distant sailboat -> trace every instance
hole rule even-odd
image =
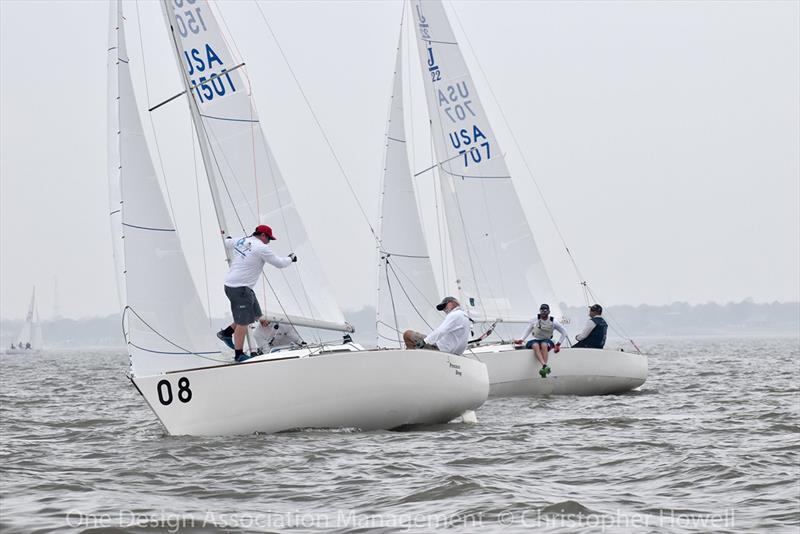
[[[36,303],[36,292],[34,287],[25,321],[19,334],[9,349],[6,349],[6,354],[35,354],[41,351],[43,347],[43,338],[41,324]]]
[[[368,351],[351,342],[347,333],[352,331],[330,293],[301,220],[262,133],[257,114],[240,71],[205,0],[186,3],[163,0],[162,6],[198,139],[219,225],[225,235],[248,233],[258,224],[268,221],[279,238],[287,240],[302,261],[289,268],[262,278],[271,301],[280,303],[281,313],[267,313],[270,322],[346,333],[342,342],[309,344],[301,348],[258,356],[238,365],[215,338],[195,288],[179,240],[161,192],[139,119],[126,51],[121,2],[112,0],[109,54],[109,158],[110,210],[118,277],[133,383],[170,434],[210,435],[273,432],[306,427],[380,429],[408,425],[446,422],[483,404],[489,390],[486,367],[475,360],[446,354],[405,351]]]
[[[554,292],[506,164],[440,0],[413,0],[411,4],[434,147],[447,228],[447,246],[452,252],[458,298],[476,325],[476,336],[502,323],[518,323],[520,332],[544,301],[557,310]],[[397,66],[387,147],[382,206],[377,322],[379,341],[399,340],[398,333],[406,328],[430,330],[431,297],[438,298],[431,262],[425,249],[404,142],[405,135],[402,118],[401,69]],[[492,395],[578,394],[589,395],[626,391],[642,385],[647,377],[647,356],[617,351],[594,349],[565,349],[550,358],[551,375],[545,380],[538,375],[537,361],[530,350],[518,350],[511,344],[496,337],[472,345],[468,353],[488,366]]]

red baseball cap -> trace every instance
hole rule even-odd
[[[261,234],[266,234],[266,236],[272,240],[276,240],[273,234],[270,226],[264,225],[258,225],[252,235]]]

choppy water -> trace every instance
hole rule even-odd
[[[8,532],[235,532],[352,530],[425,531],[447,526],[456,531],[517,531],[535,529],[555,532],[636,531],[798,531],[800,527],[800,342],[796,339],[737,339],[678,339],[642,343],[650,356],[651,377],[641,391],[618,396],[491,399],[478,413],[478,425],[449,424],[422,431],[396,432],[313,431],[225,438],[168,437],[124,375],[127,358],[121,353],[51,353],[35,359],[1,356],[0,409],[1,529]]]

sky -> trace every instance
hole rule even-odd
[[[800,301],[800,2],[664,2],[456,1],[445,5],[502,148],[559,299],[574,306],[582,302],[577,276],[533,183],[535,178],[584,277],[606,305],[727,302],[751,298],[758,302]],[[108,218],[106,100],[108,5],[105,1],[0,1],[0,319],[22,318],[35,284],[41,316],[90,317],[119,312]],[[372,226],[377,221],[385,130],[402,2],[396,1],[259,2]],[[253,1],[227,1],[216,4],[246,65],[266,135],[301,213],[338,302],[347,311],[375,304],[375,251],[368,225]],[[177,108],[147,117],[145,109],[179,91],[179,81],[158,5],[151,0],[124,3],[132,68],[149,141],[156,131],[164,156],[162,186],[175,204],[175,219],[190,258],[199,245],[192,235],[195,194],[176,174],[182,152],[168,138],[190,135],[191,126]],[[409,64],[412,170],[431,165],[423,98],[415,65]],[[210,269],[211,314],[224,306],[221,266]],[[425,213],[430,248],[436,248],[434,214]],[[416,180],[423,195],[434,186],[427,173]]]

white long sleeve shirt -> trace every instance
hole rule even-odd
[[[430,344],[435,344],[440,351],[446,352],[457,355],[463,354],[466,349],[468,343],[470,332],[470,320],[461,308],[458,307],[451,310],[440,325],[424,339],[425,343]]]
[[[257,237],[249,236],[237,240],[233,239],[224,239],[226,249],[230,252],[231,261],[229,270],[224,282],[227,287],[248,287],[253,288],[259,280],[265,263],[268,263],[278,268],[284,268],[292,263],[291,258],[276,256],[269,246],[260,241]]]
[[[565,338],[568,337],[566,329],[557,321],[554,318],[553,322],[554,330],[560,332],[560,338],[557,343],[562,343]],[[539,319],[538,317],[534,317],[529,323],[524,333],[520,338],[524,341],[532,332]]]
[[[580,341],[588,337],[596,325],[594,321],[590,318],[587,322],[584,328],[580,333],[575,336],[576,340]]]

